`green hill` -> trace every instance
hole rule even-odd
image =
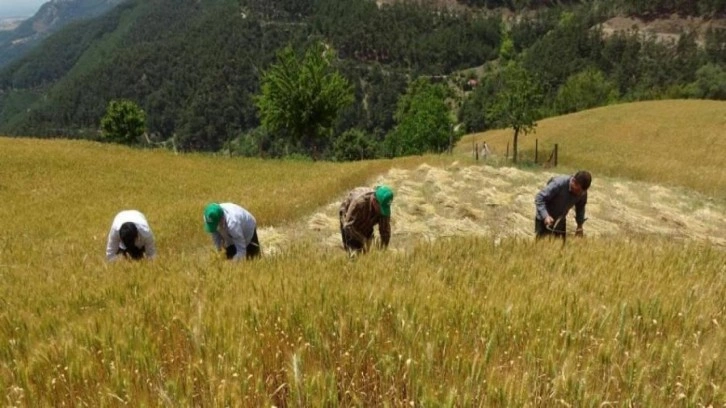
[[[129,0],[104,15],[66,27],[21,59],[0,71],[0,132],[13,135],[99,139],[98,125],[110,100],[126,98],[136,102],[147,112],[149,137],[153,143],[172,139],[180,149],[218,151],[231,140],[247,135],[259,138],[259,118],[252,99],[259,91],[260,74],[274,61],[276,52],[289,43],[300,52],[313,42],[323,41],[338,51],[337,69],[348,79],[355,92],[355,103],[342,112],[325,143],[319,147],[325,157],[337,137],[354,128],[378,145],[396,125],[396,104],[411,80],[423,76],[458,88],[451,106],[461,110],[460,119],[471,131],[492,127],[483,117],[498,83],[498,60],[504,43],[505,58],[519,61],[539,82],[546,94],[540,110],[547,116],[612,102],[672,97],[724,99],[724,32],[717,25],[700,39],[683,32],[677,44],[650,40],[633,33],[606,34],[597,28],[610,17],[627,11],[648,17],[671,11],[689,16],[720,15],[723,6],[701,4],[696,11],[661,0],[653,0],[634,9],[619,1],[601,3],[520,1],[513,11],[533,8],[522,19],[508,20],[503,1],[462,1],[456,8],[449,2],[377,2],[366,0],[180,0]],[[258,149],[249,149],[269,156],[288,153],[284,132],[265,135]],[[601,93],[589,92],[582,73],[601,79],[595,86]],[[481,85],[470,94],[466,89],[473,74]],[[461,73],[469,67],[487,67],[472,74]]]
[[[495,57],[499,36],[499,24],[483,16],[463,21],[456,15],[443,14],[431,20],[432,10],[412,4],[396,4],[380,10],[371,1],[350,0],[348,5],[333,1],[271,2],[207,0],[203,1],[131,0],[101,17],[68,28],[52,37],[30,55],[0,73],[0,128],[7,133],[38,136],[96,137],[99,120],[111,98],[127,98],[138,102],[149,115],[149,133],[156,140],[165,140],[176,134],[180,147],[186,150],[217,150],[229,139],[259,125],[251,96],[259,91],[259,72],[268,66],[279,49],[290,43],[300,50],[312,41],[328,38],[344,58],[338,63],[360,93],[357,105],[347,116],[362,128],[389,130],[397,97],[404,91],[408,72],[434,73],[479,64]],[[381,25],[382,34],[361,43],[361,34],[375,25]],[[408,16],[405,25],[391,24],[402,15]],[[455,40],[468,34],[478,33],[465,41]]]

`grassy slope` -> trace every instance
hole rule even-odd
[[[266,225],[282,225],[330,202],[347,189],[390,167],[412,167],[432,157],[344,164],[258,161],[137,150],[80,141],[0,139],[0,278],[0,389],[9,405],[46,406],[76,405],[191,406],[403,406],[418,405],[441,406],[600,406],[608,402],[625,406],[724,405],[726,369],[725,343],[726,253],[708,245],[675,243],[653,237],[603,238],[561,245],[511,239],[500,243],[474,238],[444,240],[405,252],[377,252],[351,262],[341,252],[321,251],[315,244],[303,243],[282,254],[246,264],[230,264],[198,250],[210,246],[201,226],[201,207],[210,200],[241,201]],[[132,206],[146,212],[159,241],[160,258],[152,263],[107,265],[102,259],[106,232],[115,212]]]
[[[533,161],[535,138],[540,142],[540,159],[548,157],[555,143],[559,143],[559,163],[567,170],[580,168],[592,170],[595,178],[599,175],[614,176],[663,184],[682,186],[722,199],[726,199],[726,171],[724,167],[726,154],[726,101],[669,100],[615,105],[544,120],[539,123],[535,134],[520,137],[520,153],[524,161]],[[507,129],[466,136],[458,146],[458,151],[469,153],[472,141],[480,142],[486,140],[500,156],[505,154],[507,143],[512,141],[512,130]]]
[[[201,231],[201,212],[205,204],[211,201],[240,203],[255,214],[260,225],[279,225],[293,220],[328,202],[351,187],[363,183],[373,175],[387,170],[394,162],[386,160],[343,164],[325,163],[264,161],[255,159],[233,159],[203,155],[176,155],[167,151],[138,150],[83,141],[18,139],[0,139],[0,194],[3,204],[0,213],[5,219],[33,219],[32,223],[6,225],[6,236],[26,236],[32,240],[41,235],[52,248],[72,247],[101,249],[105,244],[106,230],[116,212],[122,209],[135,208],[147,214],[152,225],[165,225],[156,233],[162,247],[172,245],[178,251],[197,247],[209,239]],[[420,157],[395,162],[397,166],[411,166],[422,161]],[[38,255],[48,248],[34,247]],[[68,236],[68,225],[73,225],[73,233]],[[21,245],[15,238],[11,242]]]

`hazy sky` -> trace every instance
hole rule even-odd
[[[30,17],[39,9],[41,5],[50,0],[0,0],[0,18],[15,17]]]

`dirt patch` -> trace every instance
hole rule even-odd
[[[697,37],[696,41],[702,47],[705,42],[705,36],[708,30],[713,29],[726,29],[726,19],[708,19],[700,17],[681,17],[677,15],[673,15],[667,18],[662,18],[646,21],[636,17],[615,17],[608,20],[601,25],[604,36],[610,36],[617,33],[622,32],[631,34],[638,33],[644,36],[651,36],[661,42],[677,42],[682,33],[696,33]]]
[[[507,167],[473,166],[460,167],[457,163],[445,168],[423,165],[413,170],[393,169],[370,184],[389,184],[396,192],[393,207],[391,248],[405,251],[420,239],[430,241],[453,236],[474,236],[491,237],[496,240],[518,237],[523,238],[533,237],[534,195],[555,173],[546,172],[536,173]],[[616,236],[631,236],[639,234],[661,234],[678,239],[705,241],[726,247],[726,207],[689,191],[645,183],[599,178],[596,174],[589,195],[585,233],[591,237]],[[278,228],[262,228],[259,232],[266,254],[279,253],[283,247],[296,240],[310,240],[326,248],[337,248],[341,246],[337,212],[342,196],[304,219],[301,225]],[[568,225],[574,225],[574,211],[570,211]]]
[[[415,2],[438,8],[450,10],[463,10],[467,9],[466,6],[460,4],[455,0],[435,0],[431,1],[419,0],[412,0]],[[379,8],[384,5],[390,5],[396,3],[401,2],[401,0],[376,0],[376,3]]]

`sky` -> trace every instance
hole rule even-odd
[[[0,18],[19,17],[31,17],[39,9],[41,5],[50,0],[0,0]]]

